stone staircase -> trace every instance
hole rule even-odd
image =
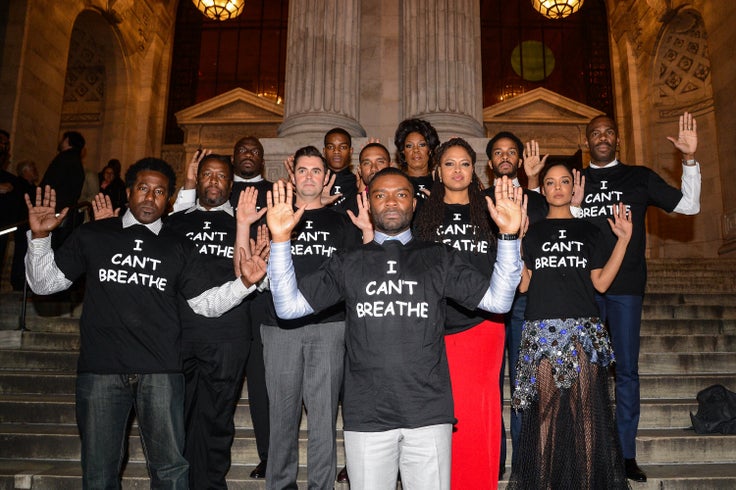
[[[687,429],[690,425],[689,413],[697,410],[695,396],[699,390],[718,382],[736,391],[736,260],[669,260],[649,262],[650,277],[643,318],[640,362],[642,397],[642,411],[638,442],[638,460],[649,476],[648,483],[631,485],[635,489],[736,489],[736,436],[700,435]],[[38,298],[29,303],[27,330],[21,334],[16,328],[20,296],[7,294],[0,297],[0,465],[0,489],[81,489],[78,439],[74,416],[74,373],[78,344],[78,309]],[[245,391],[236,415],[237,434],[233,449],[233,466],[228,476],[231,489],[265,489],[263,481],[251,480],[248,475],[258,461]],[[123,489],[148,488],[149,483],[134,420],[128,462],[124,470]],[[306,442],[306,424],[303,420],[301,443],[301,486],[305,486]],[[340,432],[338,463],[342,466],[344,457]]]

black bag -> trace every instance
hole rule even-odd
[[[730,391],[721,385],[713,385],[702,390],[698,393],[696,398],[699,404],[696,416],[690,413],[690,415],[693,427],[698,434],[716,433],[727,434],[736,434],[736,393]]]

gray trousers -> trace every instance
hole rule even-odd
[[[265,325],[260,326],[263,341],[266,383],[270,405],[270,439],[266,483],[268,489],[296,488],[299,459],[299,428],[303,403],[308,415],[307,448],[308,470],[308,488],[313,489],[333,489],[336,473],[336,423],[339,396],[343,378],[345,348],[344,343],[345,322],[331,322],[306,326],[291,330]]]
[[[397,482],[397,473],[400,469],[403,490],[450,490],[452,435],[452,424],[439,424],[411,429],[395,429],[378,432],[344,431],[347,465],[351,490],[395,490]]]

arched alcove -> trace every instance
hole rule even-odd
[[[128,113],[128,79],[122,49],[113,27],[108,20],[96,11],[84,10],[76,18],[70,40],[60,124],[60,133],[69,130],[79,130],[87,139],[87,153],[84,165],[93,170],[99,170],[111,158],[120,158],[125,167],[130,164],[126,159],[126,121]]]

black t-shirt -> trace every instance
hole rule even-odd
[[[646,240],[645,217],[647,207],[651,205],[659,207],[667,212],[672,212],[682,198],[681,191],[669,185],[651,169],[641,166],[631,166],[620,163],[612,167],[601,169],[586,168],[582,171],[585,178],[585,196],[582,204],[583,218],[593,223],[602,231],[608,254],[612,251],[617,239],[607,222],[607,218],[612,218],[612,207],[619,202],[624,202],[632,211],[633,232],[620,270],[607,292],[611,294],[640,295],[644,293],[646,278],[646,265],[645,256]]]
[[[333,208],[321,208],[305,211],[299,223],[294,229],[291,239],[291,251],[296,277],[300,278],[318,269],[320,265],[336,252],[342,252],[356,248],[361,244],[360,232],[345,215]],[[331,306],[323,310],[301,318],[291,320],[277,319],[272,300],[268,306],[269,318],[263,322],[267,325],[277,325],[282,328],[289,329],[301,327],[305,325],[337,321],[343,321],[345,317],[345,306],[342,302]]]
[[[408,177],[414,188],[414,196],[416,199],[416,206],[414,215],[415,217],[428,198],[427,194],[423,190],[431,191],[434,183],[432,176],[431,175],[419,176],[410,176]]]
[[[604,266],[609,257],[599,229],[584,220],[572,219],[547,219],[537,223],[528,232],[523,240],[524,258],[527,268],[533,272],[528,292],[528,301],[525,317],[528,320],[589,317],[600,316],[594,295],[595,291],[590,275],[590,271]]]
[[[235,278],[233,262],[233,255],[236,236],[236,222],[234,217],[224,211],[214,211],[194,210],[175,213],[167,218],[166,225],[191,241],[202,258],[204,266],[208,268],[211,277],[217,280],[217,284],[209,284],[208,287],[213,287]],[[202,341],[215,342],[250,337],[250,325],[245,301],[219,317],[207,318],[193,312],[186,302],[186,298],[180,295],[180,309],[183,341]]]
[[[480,234],[470,222],[470,205],[445,204],[445,214],[443,224],[437,231],[439,241],[453,248],[490,280],[495,262],[496,252],[495,242],[475,234]],[[446,323],[447,333],[456,333],[477,325],[487,319],[502,321],[503,315],[495,315],[481,310],[465,308],[449,298],[447,302]],[[484,209],[484,214],[490,223],[491,220],[488,211]]]
[[[63,208],[74,206],[79,200],[85,179],[85,172],[82,164],[80,152],[74,149],[69,149],[59,153],[51,162],[42,179],[40,186],[50,185],[56,192],[56,209],[59,213]]]
[[[357,199],[356,199],[358,191],[357,188],[356,176],[353,174],[350,166],[338,172],[331,172],[336,175],[335,182],[330,192],[330,195],[343,194],[332,206],[332,208],[346,215],[347,210],[351,210],[356,215],[358,214]]]
[[[258,191],[256,207],[257,210],[267,207],[267,192],[272,190],[274,183],[264,179],[256,182],[252,182],[234,181],[230,197],[230,202],[233,208],[236,209],[241,192],[249,187],[255,187]]]
[[[190,299],[204,291],[208,283],[208,270],[204,268],[195,249],[189,241],[164,225],[158,236],[141,224],[122,229],[122,218],[111,218],[85,224],[77,229],[55,253],[55,262],[67,279],[72,281],[84,274],[86,278],[84,307],[80,322],[80,352],[77,371],[102,374],[179,372],[181,368],[180,351],[180,325],[177,300],[179,293]]]
[[[343,414],[346,431],[381,431],[399,428],[415,428],[430,425],[454,422],[452,395],[444,342],[445,298],[449,296],[468,309],[475,309],[489,286],[488,278],[464,260],[452,249],[442,244],[412,240],[406,246],[395,240],[387,240],[383,245],[373,242],[342,254],[336,254],[317,271],[299,280],[299,289],[316,312],[344,300],[346,305],[346,368],[344,386]]]

